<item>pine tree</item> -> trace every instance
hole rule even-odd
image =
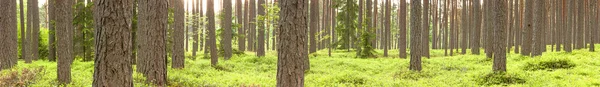
[[[415,14],[411,14],[411,28],[410,34],[411,32],[410,51],[411,56],[410,61],[410,68],[408,69],[415,71],[419,71],[422,69],[421,64],[421,56],[423,55],[419,55],[422,51],[421,47],[423,47],[421,43],[423,41],[421,36],[423,36],[420,34],[423,34],[421,28],[421,23],[420,23],[422,19],[419,17],[423,16],[421,14],[421,1],[419,0],[411,0],[411,9],[410,13],[414,13]]]
[[[225,60],[228,60],[232,55],[232,26],[232,4],[231,0],[223,0],[223,5],[222,5],[224,9],[224,17],[222,21],[222,27],[223,31],[221,35],[221,47],[223,51],[224,49],[224,53],[223,55]],[[262,0],[258,0],[260,1]]]
[[[308,8],[307,1],[303,0],[282,0],[279,6],[281,8],[280,17],[280,24],[278,25],[279,29],[277,29],[278,33],[278,40],[280,43],[277,48],[278,48],[278,57],[277,80],[277,87],[304,87],[304,76],[305,66],[303,62],[309,62],[307,61],[303,61],[304,59],[308,59],[307,42],[306,43],[307,33],[306,35],[307,27],[307,14],[306,8]]]
[[[139,24],[139,30],[142,30],[144,32],[141,32],[145,38],[143,38],[142,43],[146,45],[140,45],[140,50],[137,52],[143,52],[143,54],[137,54],[144,57],[137,57],[142,60],[143,64],[137,66],[143,66],[143,73],[146,77],[147,82],[157,86],[165,86],[166,84],[167,67],[166,62],[167,61],[166,42],[165,38],[166,34],[168,14],[167,1],[144,0],[140,0],[138,4],[139,4],[139,9],[140,15],[138,16]],[[157,14],[155,15],[148,15],[150,14]]]
[[[129,44],[131,40],[130,36],[131,27],[128,26],[132,21],[132,0],[94,0],[94,16],[96,25],[102,25],[95,27],[96,31],[95,32],[98,37],[95,38],[96,42],[96,56],[94,65],[94,75],[93,86],[97,87],[108,86],[112,86],[133,87],[133,82],[131,61],[130,56],[132,51],[130,49],[133,45]],[[116,14],[123,14],[121,15],[114,15]]]
[[[17,64],[18,51],[17,49],[18,45],[17,40],[17,26],[16,13],[17,15],[16,8],[16,1],[14,0],[1,0],[0,3],[0,12],[5,14],[0,14],[0,52],[0,71],[2,70],[11,68]]]
[[[507,21],[503,19],[506,18],[507,8],[506,4],[507,2],[503,0],[490,0],[494,3],[498,3],[497,4],[491,4],[492,9],[494,10],[490,12],[494,15],[492,21],[492,25],[494,29],[494,37],[496,38],[494,42],[493,41],[494,47],[494,54],[493,67],[493,71],[498,72],[506,72],[506,38],[506,31],[505,33],[506,25]]]
[[[172,68],[184,68],[185,64],[185,50],[184,45],[187,43],[181,43],[185,41],[184,39],[185,31],[185,9],[184,2],[181,0],[172,0],[174,1],[173,4],[175,9],[174,10],[174,33],[172,37],[174,41],[173,47],[172,58]]]

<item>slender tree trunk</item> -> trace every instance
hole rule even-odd
[[[203,44],[199,41],[199,35],[198,37],[199,31],[199,14],[201,14],[199,7],[202,5],[200,4],[199,3],[203,0],[192,0],[192,33],[192,58],[195,59],[196,57],[197,51],[198,53],[199,48],[199,44]],[[200,46],[201,49],[203,47],[201,46]],[[201,37],[203,36],[201,35],[200,35]]]
[[[399,46],[399,57],[402,58],[406,58],[407,56],[406,52],[407,44],[406,45],[407,39],[407,33],[406,26],[407,28],[406,17],[407,14],[406,9],[406,2],[404,1],[399,1],[400,6],[399,4],[398,16],[399,20],[398,29],[399,35],[400,35],[398,39]]]
[[[390,45],[389,43],[390,41],[390,30],[391,26],[390,28],[391,20],[391,2],[390,0],[386,0],[385,7],[386,9],[384,15],[385,15],[384,20],[385,24],[384,24],[385,26],[384,31],[386,31],[382,33],[384,33],[384,37],[382,38],[385,39],[381,41],[383,41],[384,57],[387,57],[388,55],[388,49]]]
[[[479,55],[480,53],[480,47],[481,25],[481,20],[482,22],[481,16],[480,5],[482,5],[478,3],[480,3],[480,0],[472,0],[474,1],[473,8],[473,13],[475,18],[473,18],[474,20],[474,30],[472,34],[472,36],[473,38],[471,43],[473,43],[471,49],[472,54]]]
[[[222,29],[224,29],[222,34],[221,35],[221,42],[222,50],[224,50],[224,59],[227,60],[231,58],[232,54],[232,26],[232,4],[231,0],[223,0],[223,5],[222,5],[224,9],[224,18],[222,22]],[[260,1],[262,0],[258,0]]]
[[[95,39],[97,43],[95,47],[96,47],[96,56],[94,65],[94,75],[93,86],[97,87],[108,86],[112,86],[133,87],[133,83],[132,72],[133,70],[131,66],[132,60],[129,58],[132,52],[130,47],[134,46],[129,43],[130,36],[131,27],[129,26],[132,22],[132,0],[94,0],[94,15],[95,25],[100,25],[95,27],[96,31],[95,32],[97,37]],[[122,15],[115,15],[120,14]]]
[[[38,48],[39,40],[38,42],[39,36],[39,9],[37,5],[38,5],[38,0],[28,0],[28,20],[29,22],[27,26],[32,31],[28,32],[28,33],[30,41],[30,46],[29,44],[30,49],[29,49],[31,54],[30,58],[34,60],[37,60],[39,56],[38,55]]]
[[[309,37],[310,46],[309,47],[309,53],[313,53],[316,52],[316,42],[315,37],[317,32],[318,26],[319,14],[318,16],[319,10],[318,5],[319,0],[311,0],[310,3],[311,7],[310,8],[310,21],[311,21],[309,25],[310,30]]]
[[[25,16],[26,16],[24,10],[24,2],[23,0],[19,0],[19,4],[20,24],[21,37],[21,41],[22,43],[20,44],[21,50],[21,58],[25,60],[25,63],[31,63],[31,57],[29,51],[31,50],[25,50],[30,48],[28,44],[29,40],[27,35],[29,35],[30,30],[28,30],[25,26],[26,23],[24,22],[26,21]]]
[[[249,9],[250,18],[249,21],[249,25],[250,25],[248,29],[249,29],[248,32],[249,32],[248,35],[248,50],[255,52],[257,51],[255,49],[256,45],[254,41],[255,37],[256,39],[256,21],[257,23],[256,15],[256,11],[255,11],[257,6],[255,4],[255,0],[250,0],[250,4],[248,9]]]
[[[462,13],[461,20],[462,18],[461,23],[462,21],[461,26],[461,31],[462,29],[461,34],[462,37],[461,42],[461,54],[466,54],[466,50],[468,45],[468,39],[469,35],[467,34],[470,34],[466,32],[468,32],[467,21],[468,21],[467,18],[468,15],[467,14],[466,6],[467,2],[466,0],[462,0],[462,7],[464,8],[461,8]]]
[[[421,47],[422,51],[420,55],[426,57],[430,58],[429,51],[429,32],[430,28],[429,24],[429,18],[430,13],[429,12],[430,0],[423,0],[424,2],[423,8],[422,13],[423,11],[422,17],[422,21],[421,21],[423,25],[422,24],[423,28],[422,32],[421,37],[423,41],[421,42],[423,47]]]
[[[215,20],[214,5],[214,1],[212,0],[208,0],[207,3],[207,11],[208,27],[207,25],[208,33],[208,42],[210,42],[206,45],[209,45],[210,52],[211,64],[212,66],[216,66],[218,62],[218,57],[217,53],[218,53],[216,46],[216,41]]]
[[[56,12],[57,6],[56,1],[48,1],[48,15],[50,20],[49,21],[49,39],[48,46],[49,52],[48,59],[51,61],[56,61],[56,49],[55,44],[56,40],[55,36],[56,26]]]
[[[238,28],[237,32],[238,46],[238,50],[240,51],[244,51],[245,49],[245,37],[244,39],[245,33],[244,31],[246,26],[244,19],[247,17],[243,14],[247,13],[241,10],[245,7],[242,6],[242,0],[236,0],[236,7],[235,5],[236,11],[235,9],[236,15],[236,23],[241,26],[236,27]]]
[[[18,41],[17,32],[17,26],[16,13],[17,15],[16,8],[16,1],[14,0],[0,0],[0,12],[5,14],[0,14],[0,71],[2,70],[11,68],[17,64],[18,50],[18,46],[17,39]]]

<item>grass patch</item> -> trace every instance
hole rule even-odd
[[[40,74],[44,74],[44,68],[40,67],[36,67],[38,68],[26,68],[19,70],[11,70],[7,72],[2,74],[0,78],[0,85],[4,86],[15,87],[26,87],[30,85],[31,84],[35,83],[35,80],[39,79]]]

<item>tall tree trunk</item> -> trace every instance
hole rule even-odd
[[[192,32],[192,58],[195,59],[196,57],[197,52],[199,49],[199,44],[201,44],[201,42],[199,40],[199,18],[199,14],[201,14],[199,7],[202,5],[200,4],[199,3],[203,0],[192,0]],[[201,34],[200,36],[202,36]],[[201,46],[200,47],[201,49]]]
[[[475,17],[474,20],[474,30],[472,34],[472,42],[470,43],[473,43],[471,49],[472,54],[479,55],[480,53],[480,47],[481,25],[481,20],[482,22],[481,16],[480,5],[482,5],[478,3],[480,3],[480,0],[472,0],[474,1],[473,8],[473,17]]]
[[[214,1],[212,0],[208,0],[207,3],[207,14],[208,24],[207,28],[208,30],[208,42],[210,42],[206,45],[209,45],[210,52],[211,64],[212,66],[216,66],[218,62],[218,57],[217,53],[218,53],[216,46],[216,41],[215,20],[214,5]]]
[[[302,61],[308,58],[308,54],[306,50],[307,45],[306,40],[307,22],[307,10],[306,12],[307,5],[306,1],[302,0],[282,0],[279,6],[281,9],[280,16],[278,34],[278,41],[281,43],[278,48],[278,54],[277,87],[304,87],[304,70],[305,72],[304,63],[309,61]]]
[[[400,35],[398,39],[399,46],[399,57],[402,58],[406,58],[407,56],[406,52],[407,44],[407,33],[406,26],[407,28],[406,17],[408,12],[406,12],[406,2],[401,0],[402,1],[399,1],[400,6],[399,4],[398,16],[399,20],[398,29],[399,35]]]
[[[461,54],[466,54],[466,50],[468,45],[468,41],[469,33],[467,33],[468,31],[468,27],[467,27],[468,25],[467,20],[468,22],[467,15],[468,17],[466,8],[467,6],[467,2],[466,0],[462,0],[462,7],[464,8],[461,8],[462,14],[462,18],[461,16],[462,20],[461,22],[462,26],[461,24],[462,29],[460,30],[462,30],[461,35],[462,37],[461,42],[462,40],[461,45]]]
[[[25,26],[25,15],[26,17],[24,10],[24,2],[23,0],[19,0],[19,5],[20,23],[21,39],[21,56],[20,58],[24,59],[26,63],[31,63],[31,57],[29,51],[31,51],[26,49],[29,49],[29,44],[28,46],[29,39],[28,32],[30,32]]]
[[[63,84],[67,84],[71,82],[71,65],[74,59],[73,54],[73,43],[72,45],[73,38],[73,34],[72,15],[72,11],[73,11],[72,7],[73,3],[72,0],[58,0],[56,1],[57,5],[57,21],[56,19],[57,29],[56,33],[58,36],[57,49],[59,50],[57,55],[58,59],[58,71],[57,75],[58,77],[59,83]]]
[[[95,24],[96,34],[96,56],[94,65],[94,79],[92,85],[96,87],[109,86],[114,86],[133,87],[132,69],[130,56],[132,52],[130,47],[134,46],[129,43],[131,29],[130,25],[132,22],[132,5],[133,0],[94,0],[94,18]]]
[[[423,41],[422,38],[423,34],[421,28],[421,23],[420,23],[422,19],[421,18],[421,1],[417,0],[411,0],[411,9],[410,13],[414,13],[415,14],[411,14],[411,28],[410,34],[411,32],[410,51],[411,56],[410,61],[410,68],[408,69],[415,71],[419,71],[422,69],[421,64],[421,56],[423,55],[420,55],[423,49],[421,49],[423,44],[421,42]]]
[[[56,1],[49,1],[48,3],[48,7],[49,25],[49,31],[51,31],[47,34],[49,34],[48,50],[49,49],[48,59],[51,61],[56,61],[56,49],[55,44],[56,40],[55,36],[56,26],[56,12],[57,6]]]
[[[386,0],[385,2],[384,23],[385,21],[384,25],[383,40],[382,40],[384,52],[384,57],[387,57],[388,55],[388,51],[390,39],[390,35],[389,32],[390,34],[391,15],[390,17],[391,13],[391,2],[390,0]]]
[[[168,14],[167,1],[142,0],[140,0],[139,5],[139,10],[141,15],[139,17],[140,24],[139,28],[144,31],[145,40],[143,44],[146,44],[140,47],[140,51],[144,51],[144,57],[137,57],[144,60],[145,64],[141,65],[145,68],[143,72],[146,76],[147,82],[157,86],[166,86],[166,75],[167,77],[166,69],[167,65],[166,39],[165,34],[166,34]]]
[[[16,8],[16,1],[14,0],[1,0],[0,3],[0,12],[4,14],[0,14],[0,71],[2,70],[11,68],[17,64],[18,52],[18,46],[17,39],[18,41],[17,32],[17,26],[16,13],[17,15]]]
[[[250,0],[250,4],[248,8],[246,9],[249,9],[249,14],[250,16],[248,20],[249,20],[249,28],[248,32],[249,32],[247,37],[248,39],[248,50],[255,52],[256,52],[256,45],[254,41],[256,37],[256,21],[257,23],[256,15],[256,11],[255,11],[257,6],[255,4],[255,0]]]
[[[493,14],[492,25],[494,29],[494,34],[496,39],[494,41],[494,54],[493,67],[493,71],[498,72],[506,72],[506,48],[506,34],[505,32],[506,26],[505,26],[507,22],[505,18],[506,18],[507,9],[507,5],[505,0],[491,0],[491,1],[496,4],[490,4],[492,7],[493,11],[491,11]]]
[[[565,41],[565,45],[564,48],[566,52],[571,52],[573,48],[573,44],[572,46],[573,40],[573,31],[572,33],[573,27],[573,11],[572,6],[573,8],[573,2],[563,0],[563,4],[567,4],[563,8],[565,11],[562,13],[566,15],[563,19],[565,19],[567,21],[567,25],[565,29],[566,35]]]
[[[38,55],[38,48],[39,40],[38,42],[39,36],[39,15],[38,0],[28,0],[28,26],[27,24],[28,28],[32,31],[28,32],[30,43],[29,48],[31,54],[30,58],[34,60],[37,60],[39,56]]]
[[[185,66],[185,50],[184,45],[187,43],[182,43],[186,40],[184,40],[185,36],[185,12],[184,1],[180,0],[173,0],[176,2],[173,2],[174,8],[174,33],[172,37],[173,38],[173,42],[172,61],[172,68],[184,68]]]
[[[245,49],[245,37],[244,39],[245,33],[244,31],[246,26],[244,19],[246,19],[246,16],[242,14],[246,14],[247,13],[241,10],[245,7],[242,6],[242,0],[236,0],[236,11],[235,9],[236,15],[236,23],[242,26],[236,27],[238,28],[237,32],[238,46],[238,50],[240,51],[244,51]]]
[[[532,22],[533,14],[533,8],[534,2],[531,0],[527,0],[525,3],[525,18],[524,32],[522,33],[523,37],[523,43],[521,54],[527,56],[529,56],[532,52],[531,53],[532,45],[531,41],[533,40],[532,38],[533,24],[532,26],[533,20]]]
[[[224,59],[227,60],[232,57],[232,26],[232,4],[231,0],[223,0],[223,5],[222,5],[224,9],[224,17],[222,21],[222,29],[224,29],[222,34],[221,35],[222,40],[221,42],[222,50],[224,50]]]
[[[430,28],[429,24],[430,24],[429,20],[430,16],[429,10],[430,10],[429,6],[430,2],[429,1],[431,0],[424,0],[423,7],[424,8],[422,12],[423,12],[422,17],[423,17],[421,22],[423,23],[423,29],[421,33],[422,36],[421,37],[423,41],[421,42],[423,47],[420,49],[423,49],[421,53],[422,56],[430,58],[429,49],[429,32]]]
[[[257,51],[257,56],[261,57],[265,55],[265,30],[267,27],[265,26],[266,22],[266,20],[257,20],[258,28],[258,32],[257,30],[258,36],[257,41],[257,46],[256,53]],[[265,13],[266,15],[265,9],[263,5],[265,5],[265,1],[263,0],[258,0],[258,7],[257,12],[258,10],[258,15],[265,16],[266,16]],[[318,24],[318,20],[316,23]]]
[[[319,10],[318,3],[319,5],[319,0],[311,0],[310,3],[311,7],[310,8],[310,21],[311,21],[309,25],[310,30],[309,37],[310,46],[309,47],[309,53],[313,53],[316,52],[316,42],[315,37],[317,32],[318,26],[319,15]]]

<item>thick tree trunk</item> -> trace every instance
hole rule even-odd
[[[4,14],[0,14],[0,71],[4,69],[8,69],[11,68],[17,64],[18,52],[18,46],[17,39],[18,41],[17,32],[17,26],[16,13],[17,15],[16,8],[16,1],[14,0],[1,0],[0,3],[0,12]]]
[[[494,54],[493,67],[493,71],[498,72],[506,72],[506,48],[506,31],[505,33],[506,26],[505,26],[507,22],[506,20],[507,6],[506,1],[502,0],[491,0],[492,2],[497,4],[491,4],[493,11],[491,11],[493,15],[492,23],[491,25],[493,26],[494,30],[494,37],[496,38],[493,43],[494,43]]]
[[[184,45],[187,43],[182,43],[186,40],[184,40],[185,36],[185,11],[184,2],[181,0],[173,0],[175,1],[173,4],[175,8],[174,11],[174,34],[172,34],[173,42],[172,61],[172,68],[184,68],[185,66],[185,50]]]
[[[281,44],[277,46],[278,50],[278,54],[277,87],[304,87],[304,72],[305,70],[303,60],[308,58],[308,54],[306,50],[307,42],[305,41],[307,37],[306,35],[307,27],[307,13],[305,9],[307,8],[306,1],[302,0],[282,0],[279,6],[281,9],[280,16],[278,34],[278,40]]]
[[[525,19],[524,32],[522,33],[523,37],[523,43],[521,53],[522,55],[529,56],[531,53],[532,45],[531,41],[534,39],[532,39],[533,23],[532,19],[533,17],[533,8],[534,2],[531,0],[527,0],[525,3]]]
[[[63,84],[67,84],[71,82],[71,65],[74,59],[73,54],[73,43],[72,45],[73,38],[72,15],[72,7],[73,3],[72,0],[58,0],[56,1],[57,5],[57,10],[56,31],[56,35],[58,35],[58,40],[57,45],[58,53],[57,58],[58,56],[58,68],[57,66],[58,71],[57,75],[58,77],[59,83]]]
[[[133,81],[132,74],[133,70],[131,66],[132,60],[129,58],[132,52],[130,47],[134,46],[129,43],[131,29],[130,25],[132,22],[132,0],[94,0],[94,15],[96,34],[96,47],[96,56],[94,65],[94,75],[93,86],[96,87],[110,86],[133,87]]]
[[[410,34],[411,32],[410,51],[411,56],[410,61],[410,65],[409,69],[415,71],[419,71],[422,69],[421,64],[421,56],[423,55],[420,55],[423,49],[422,50],[423,45],[421,42],[423,41],[422,38],[423,34],[421,28],[421,23],[420,23],[422,19],[421,18],[421,1],[417,0],[411,0],[411,9],[410,13],[414,13],[415,14],[411,14],[411,28]]]
[[[231,0],[223,0],[223,5],[222,5],[224,9],[224,17],[222,23],[222,29],[224,29],[221,35],[221,42],[222,50],[224,50],[224,54],[223,55],[225,60],[228,60],[232,55],[232,26],[232,4]]]
[[[147,82],[157,86],[166,86],[166,78],[167,74],[166,67],[167,58],[165,34],[166,34],[168,14],[167,1],[142,0],[140,0],[139,5],[139,10],[140,14],[144,14],[139,16],[140,27],[139,28],[145,32],[143,32],[145,38],[144,45],[140,46],[140,51],[144,52],[143,57],[137,57],[144,60],[145,64],[140,65],[145,68],[143,72],[147,78]]]

